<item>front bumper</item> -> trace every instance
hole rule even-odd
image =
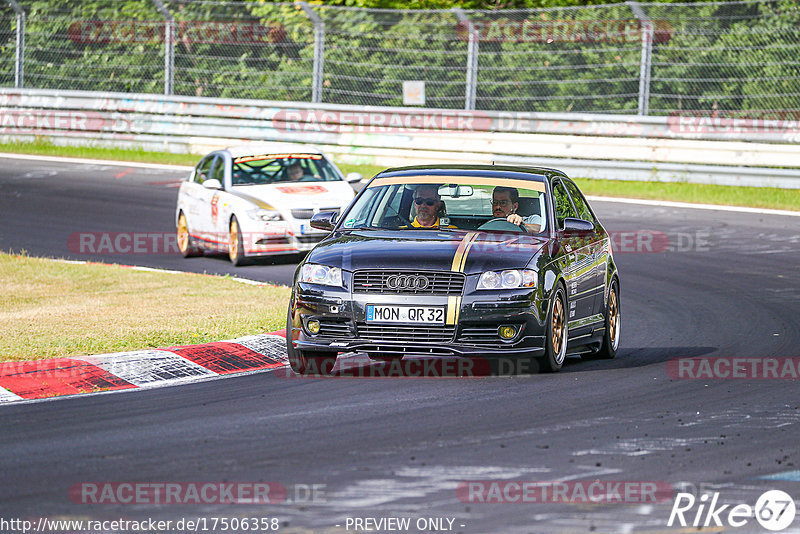
[[[311,229],[306,220],[305,224],[294,223],[290,225],[285,223],[268,225],[265,229],[257,229],[250,234],[245,242],[245,255],[254,256],[293,252],[302,252],[309,251],[327,236],[327,232]]]
[[[501,292],[468,291],[462,296],[445,296],[351,293],[343,288],[332,288],[300,283],[295,286],[291,303],[291,332],[287,332],[297,349],[307,351],[376,353],[382,356],[429,356],[474,358],[525,357],[538,356],[544,353],[546,305],[542,306],[537,289],[506,290]],[[447,324],[438,326],[390,323],[377,324],[366,322],[366,308],[368,304],[412,306],[442,306],[446,308]],[[503,340],[498,333],[499,326],[514,326],[517,332],[511,340]],[[309,319],[319,321],[321,330],[313,336],[307,328]]]

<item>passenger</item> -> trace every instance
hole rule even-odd
[[[498,186],[493,190],[492,201],[492,209],[494,217],[499,218],[504,218],[509,222],[516,225],[523,225],[528,232],[537,233],[541,231],[542,220],[541,216],[536,214],[525,217],[523,217],[516,213],[519,205],[519,193],[517,189],[512,187]]]
[[[416,212],[416,216],[412,222],[412,227],[430,227],[439,226],[439,212],[442,205],[437,185],[431,184],[424,184],[416,188],[414,195],[414,207]]]

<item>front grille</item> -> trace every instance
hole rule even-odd
[[[312,235],[296,236],[297,241],[301,243],[316,243],[322,240],[327,235],[323,234],[318,234],[316,235]]]
[[[498,325],[494,325],[482,326],[463,326],[460,334],[458,340],[460,342],[475,344],[495,345],[500,343],[501,341],[498,334]]]
[[[377,353],[381,356],[389,356],[400,357],[408,355],[419,356],[453,356],[455,351],[446,347],[433,346],[429,347],[398,345],[377,344],[372,344],[360,345],[358,350],[362,352]]]
[[[451,325],[442,326],[405,325],[397,324],[378,324],[357,323],[358,338],[380,341],[389,341],[413,343],[428,342],[446,343],[452,341],[455,331],[455,327]]]
[[[461,295],[463,291],[465,280],[465,274],[446,271],[411,271],[373,269],[369,270],[359,270],[354,273],[353,292],[358,293],[410,294],[438,295],[442,296]],[[388,286],[387,281],[392,275],[409,276],[423,276],[428,279],[427,287],[420,289],[415,287],[395,289]]]
[[[474,325],[464,325],[461,329],[457,341],[461,343],[465,343],[474,345],[493,346],[502,346],[509,342],[501,339],[498,332],[501,323],[496,324]],[[515,325],[519,329],[523,327],[520,325]],[[501,324],[511,324],[506,322]]]
[[[258,245],[281,244],[289,244],[289,239],[284,236],[273,236],[271,237],[267,237],[260,239],[255,243]]]
[[[346,319],[340,320],[329,318],[318,318],[320,325],[320,330],[317,336],[323,338],[333,338],[337,339],[352,338],[353,334],[349,323]]]
[[[290,211],[292,215],[295,219],[311,219],[314,213],[313,209],[294,209]]]
[[[313,209],[294,209],[290,211],[292,215],[295,219],[311,219],[315,212]],[[339,208],[334,207],[330,208],[321,208],[317,211],[322,212],[334,212],[338,214],[340,210]]]

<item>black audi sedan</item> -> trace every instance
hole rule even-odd
[[[556,169],[509,166],[439,165],[386,169],[371,180],[343,213],[326,212],[315,215],[310,225],[332,232],[309,253],[295,274],[287,318],[287,350],[291,368],[299,374],[330,374],[339,353],[366,353],[371,359],[384,361],[406,357],[505,358],[524,364],[517,369],[560,370],[567,355],[581,354],[585,357],[614,358],[619,344],[621,317],[619,275],[613,258],[611,240],[575,183]]]

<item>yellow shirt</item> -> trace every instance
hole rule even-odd
[[[440,220],[437,216],[437,218],[431,226],[425,226],[418,222],[416,215],[411,225],[412,227],[421,228],[431,228],[440,226]],[[444,227],[447,228],[457,228],[457,227],[450,225],[448,225]]]

